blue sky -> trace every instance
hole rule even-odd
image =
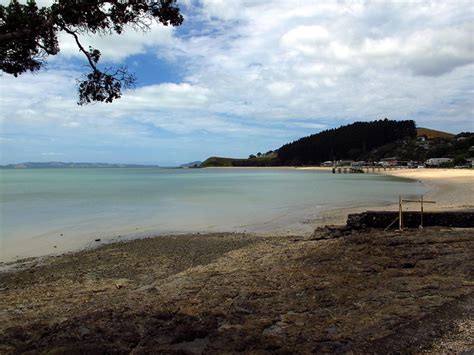
[[[72,161],[138,163],[173,165],[206,158],[213,155],[242,157],[276,148],[300,137],[359,120],[366,121],[387,117],[393,119],[413,119],[421,126],[453,132],[473,131],[474,87],[474,7],[471,1],[434,2],[420,1],[368,2],[364,1],[204,0],[177,0],[185,16],[183,27],[175,28],[153,25],[150,32],[145,34],[128,29],[123,36],[83,36],[83,42],[101,49],[104,64],[126,64],[138,77],[137,87],[124,93],[123,98],[113,103],[78,106],[75,81],[85,69],[84,61],[68,34],[60,35],[61,54],[48,59],[47,69],[34,75],[26,74],[18,78],[3,74],[0,78],[0,164],[28,161]],[[38,2],[47,5],[48,0]]]

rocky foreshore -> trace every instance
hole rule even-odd
[[[424,212],[422,216],[419,211],[405,211],[402,213],[403,227],[414,228],[431,226],[444,227],[474,228],[474,210],[463,210],[461,211],[446,211]],[[361,213],[349,214],[346,224],[348,229],[354,230],[358,230],[370,228],[393,229],[399,227],[398,219],[399,215],[399,211],[369,211]]]
[[[161,237],[110,244],[96,249],[31,261],[26,266],[0,273],[0,353],[223,353],[379,353],[459,353],[473,349],[474,242],[474,230],[433,227],[402,232],[374,230],[358,231],[321,228],[311,236],[261,237],[242,234],[216,234]]]

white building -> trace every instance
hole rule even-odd
[[[332,167],[334,166],[334,162],[332,161],[326,161],[322,163],[321,166],[326,167]]]
[[[452,163],[454,161],[450,158],[429,158],[425,163],[426,166],[433,166],[435,167],[443,165]]]

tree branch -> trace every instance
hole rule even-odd
[[[91,57],[89,53],[82,45],[79,40],[79,38],[76,32],[73,31],[64,26],[61,26],[62,31],[63,30],[74,37],[75,40],[77,45],[82,53],[85,55],[90,65],[94,71],[98,71],[97,67]]]
[[[17,76],[29,71],[33,72],[39,70],[43,67],[45,58],[49,55],[55,55],[59,53],[58,32],[63,31],[72,36],[80,52],[86,57],[91,70],[78,84],[79,88],[79,104],[86,104],[94,101],[105,102],[110,102],[122,96],[122,89],[132,87],[136,81],[134,74],[128,72],[126,67],[102,69],[103,65],[99,61],[101,57],[100,49],[84,46],[79,39],[80,35],[86,33],[103,34],[122,33],[128,25],[135,30],[148,31],[154,19],[164,25],[179,26],[184,21],[175,0],[150,0],[134,1],[112,0],[90,0],[86,1],[70,0],[56,0],[51,6],[38,8],[33,0],[24,5],[12,0],[8,6],[0,5],[0,70],[13,75]]]

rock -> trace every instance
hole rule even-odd
[[[237,306],[235,306],[234,309],[239,313],[247,314],[251,314],[254,313],[250,310],[243,307]]]
[[[102,240],[99,238],[94,240],[96,241],[94,242],[100,242]]]
[[[337,327],[336,325],[332,325],[329,327],[325,329],[327,330],[325,330],[328,335],[330,335],[330,336],[335,334],[336,332],[337,334]]]
[[[204,353],[206,348],[209,343],[209,339],[210,338],[207,337],[203,338],[196,338],[192,341],[184,342],[179,343],[172,346],[173,350],[175,350],[181,352],[193,354],[200,354]]]
[[[78,330],[80,336],[83,337],[87,335],[91,334],[91,333],[90,329],[84,326],[80,326]]]
[[[129,285],[130,281],[131,280],[125,279],[118,279],[117,281],[116,279],[114,283],[117,289],[120,289]]]
[[[220,326],[219,325],[218,331],[221,332],[230,330],[234,331],[238,331],[244,328],[243,327],[242,325],[235,324],[225,323]]]
[[[345,226],[332,225],[328,225],[328,226],[316,228],[312,235],[311,234],[310,240],[317,240],[328,239],[339,238],[341,237],[350,235],[352,233],[352,229]]]
[[[275,324],[271,326],[264,329],[263,331],[263,335],[266,336],[281,336],[283,333],[283,329],[279,326]]]

